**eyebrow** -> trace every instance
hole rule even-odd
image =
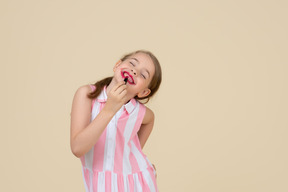
[[[134,58],[130,58],[138,62],[138,65],[140,63],[138,59]],[[145,70],[148,74],[150,78],[150,73],[145,67]]]
[[[130,58],[135,60],[139,63],[140,63],[138,59],[134,58]]]

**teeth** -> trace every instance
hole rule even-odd
[[[123,72],[124,79],[128,79],[126,80],[130,82],[130,83],[134,83],[134,81],[132,77],[130,76],[128,72]]]
[[[128,81],[132,83],[133,81],[134,80],[130,77],[128,77]]]

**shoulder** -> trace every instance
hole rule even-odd
[[[93,91],[91,85],[87,84],[87,85],[80,86],[76,91],[74,96],[74,100],[78,101],[80,100],[84,101],[88,101],[92,102],[91,101],[90,97],[89,99],[87,95],[91,92]]]
[[[86,84],[88,85],[86,85],[80,86],[76,91],[75,95],[82,95],[80,96],[86,95],[93,91],[93,87],[91,87],[95,85]]]
[[[154,121],[155,116],[153,111],[149,108],[146,106],[145,105],[146,110],[143,120],[142,124],[147,124]]]
[[[77,91],[78,93],[78,91],[84,93],[82,92],[89,93],[94,89],[92,88],[96,86],[93,85],[88,84],[84,85],[83,85],[78,88]]]
[[[80,87],[76,90],[76,91],[74,95],[73,101],[72,103],[72,107],[71,116],[76,117],[81,116],[79,115],[84,114],[85,115],[90,113],[92,104],[92,99],[88,98],[88,96],[87,96],[92,90],[90,86],[91,85],[84,85]]]

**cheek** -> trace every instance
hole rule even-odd
[[[123,68],[124,67],[119,67],[115,70],[115,74],[120,74],[120,76]]]
[[[138,83],[140,88],[141,85],[141,88],[145,88],[149,86],[149,82],[147,80],[141,79]]]
[[[117,68],[114,72],[114,77],[120,81],[122,79],[121,68]]]

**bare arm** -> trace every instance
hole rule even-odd
[[[92,103],[90,99],[86,96],[91,90],[90,85],[83,86],[78,89],[75,94],[72,105],[71,117],[70,136],[70,143],[71,149],[73,153],[76,157],[81,157],[91,149],[96,143],[105,129],[108,124],[115,114],[121,107],[126,101],[125,97],[127,93],[126,86],[122,81],[112,88],[112,89],[108,94],[107,92],[108,97],[107,101],[103,109],[99,113],[95,119],[90,123],[91,113],[91,107]]]
[[[141,148],[143,148],[148,138],[152,131],[154,123],[154,115],[153,111],[146,107],[146,112],[141,126],[139,132],[138,130],[138,135],[141,146]]]

